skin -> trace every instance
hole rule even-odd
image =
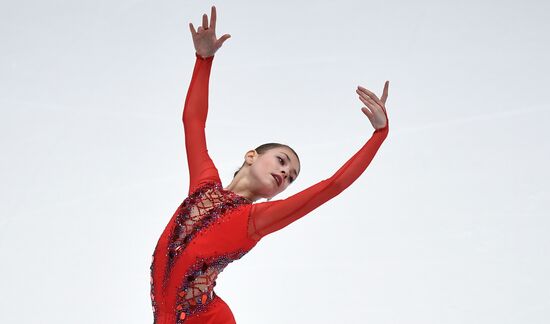
[[[290,178],[296,178],[300,168],[297,158],[289,149],[283,147],[270,150],[260,155],[254,150],[248,151],[245,155],[245,164],[241,170],[226,189],[234,192],[252,201],[262,198],[270,199],[287,188],[290,183]],[[211,21],[209,24],[207,14],[202,15],[202,24],[196,31],[191,21],[189,25],[196,53],[203,58],[213,56],[226,40],[230,38],[230,34],[225,34],[218,39],[216,35],[216,24],[217,16],[215,6],[211,6]],[[379,99],[373,92],[361,86],[357,87],[356,92],[361,102],[367,106],[360,109],[367,117],[374,128],[378,130],[386,127],[387,123],[386,109],[385,105],[388,95],[389,81],[385,81],[382,95]],[[278,187],[271,173],[281,175],[284,179],[283,183]],[[282,152],[286,153],[291,160],[289,163]],[[282,163],[279,158],[283,159]]]
[[[259,199],[264,198],[270,199],[282,192],[293,182],[295,181],[300,171],[300,164],[297,158],[290,149],[283,147],[271,149],[262,154],[258,154],[255,150],[249,150],[245,155],[245,161],[244,165],[229,185],[225,189],[236,193],[254,202]],[[279,185],[272,174],[279,175],[282,179],[282,183]]]

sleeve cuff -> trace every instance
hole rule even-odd
[[[201,60],[212,60],[214,56],[215,55],[210,56],[205,58],[201,56],[197,53],[195,52],[196,59],[197,58]]]

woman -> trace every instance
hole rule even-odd
[[[367,107],[361,108],[375,129],[370,139],[332,176],[284,200],[268,201],[253,204],[260,198],[270,199],[287,188],[296,179],[300,172],[299,156],[290,147],[277,143],[268,143],[247,152],[242,166],[227,187],[222,187],[218,172],[208,153],[204,132],[208,108],[208,88],[210,71],[215,53],[231,35],[225,34],[218,40],[215,35],[216,9],[212,5],[210,25],[204,13],[202,24],[197,31],[189,24],[196,52],[195,66],[184,106],[183,119],[187,157],[190,177],[188,196],[177,209],[164,230],[156,246],[151,267],[151,297],[156,324],[191,323],[236,323],[233,314],[227,304],[213,291],[218,274],[231,262],[240,258],[254,247],[261,238],[282,228],[302,217],[340,193],[358,178],[368,166],[388,133],[388,122],[385,107],[389,83],[385,83],[383,94],[380,99],[373,93],[361,86],[356,90],[360,99]]]

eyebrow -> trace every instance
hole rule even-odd
[[[285,153],[281,151],[280,153],[284,154],[286,157],[289,163],[291,162],[291,161],[288,155]],[[293,169],[292,171],[294,172],[295,177],[297,177],[297,173],[296,170]]]

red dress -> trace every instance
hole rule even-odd
[[[254,247],[261,238],[290,224],[337,195],[349,186],[364,172],[388,134],[388,127],[374,131],[372,137],[334,175],[286,199],[253,204],[246,198],[223,188],[216,168],[208,154],[204,131],[208,109],[208,86],[213,57],[203,58],[196,54],[196,60],[192,78],[184,105],[183,120],[190,181],[188,196],[177,209],[161,235],[155,248],[151,268],[151,296],[155,324],[223,324],[236,323],[229,306],[213,291],[218,274],[231,262],[240,258]]]

